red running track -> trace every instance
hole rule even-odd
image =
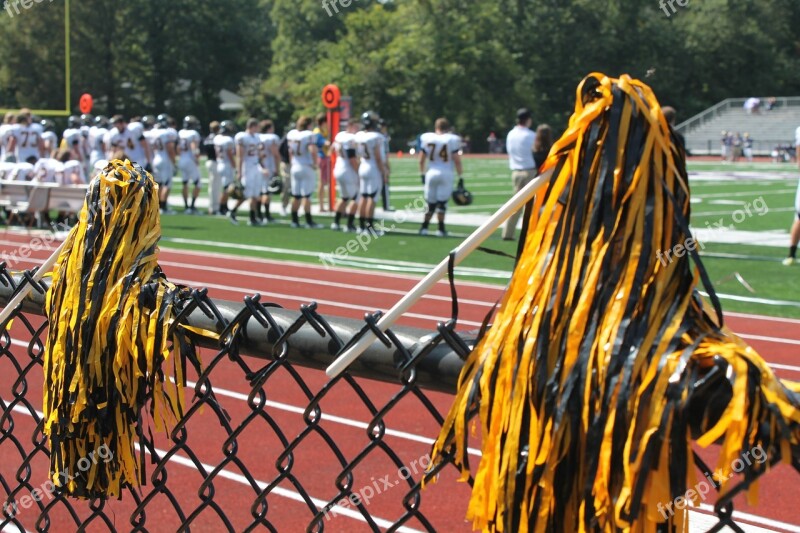
[[[160,263],[170,280],[193,286],[207,286],[212,298],[236,300],[259,291],[265,299],[296,310],[300,304],[317,300],[321,314],[362,319],[365,312],[389,308],[417,282],[415,277],[341,269],[326,269],[308,264],[162,249]],[[800,380],[800,368],[794,355],[800,342],[799,321],[729,313],[725,316],[729,326],[749,341],[774,366],[779,377]],[[798,514],[793,505],[800,494],[793,470],[781,465],[760,484],[760,505],[754,509],[737,500],[737,510],[747,513],[743,522],[782,531],[800,531]],[[369,444],[364,424],[372,417],[352,390],[339,384],[320,405],[328,418],[321,425],[334,439],[348,461]],[[387,418],[387,426],[395,432],[385,438],[407,466],[424,457],[437,433],[437,423],[421,409],[419,401],[406,396]],[[313,435],[298,447],[292,472],[313,497],[326,501],[337,494],[332,481],[341,468],[322,438]],[[423,493],[422,511],[439,531],[469,531],[469,525],[463,519],[469,494],[467,485],[455,482],[455,472],[450,468],[439,481]],[[275,479],[277,454],[284,446],[265,420],[256,420],[238,439],[237,457],[246,464],[256,480],[266,483]],[[379,527],[392,522],[404,513],[400,503],[405,492],[400,484],[396,467],[378,450],[355,471],[355,487],[364,487],[389,473],[394,486],[375,497],[368,506],[369,513],[384,520]],[[304,427],[301,413],[308,397],[287,372],[270,379],[266,392],[267,411],[290,440]],[[229,463],[215,483],[216,499],[237,531],[247,526],[252,519],[249,505],[255,494],[234,464]],[[238,367],[226,360],[220,361],[211,378],[234,427],[252,413],[246,402],[250,389]],[[200,462],[212,468],[224,460],[221,443],[224,437],[217,417],[208,406],[190,421],[188,443]],[[465,329],[476,329],[503,291],[500,287],[474,283],[458,283],[461,325]],[[271,496],[268,518],[280,531],[304,530],[311,516],[306,505],[298,501],[297,489],[284,480],[278,497]],[[449,285],[441,283],[400,321],[402,325],[434,329],[436,322],[450,317]],[[187,465],[186,454],[179,454],[169,468],[170,484],[186,514],[201,503],[197,493],[201,477]],[[368,525],[348,508],[325,524],[329,531],[368,531]],[[153,531],[153,514],[164,531],[174,530],[178,522],[162,495],[158,510],[148,507],[148,527]],[[365,380],[358,381],[379,409],[400,387]],[[206,507],[192,526],[197,531],[218,531],[224,523]],[[300,376],[314,394],[326,384],[324,373],[300,368]],[[19,463],[17,451],[0,448],[2,474],[11,476]],[[0,394],[7,402],[16,372],[0,366]],[[0,237],[0,250],[17,248],[29,240],[26,236],[7,233]],[[125,530],[132,505],[128,497],[111,505]],[[427,393],[441,414],[447,411],[452,397],[444,394]],[[41,380],[29,380],[29,396],[40,410]],[[50,253],[41,250],[15,267],[24,269],[38,264]],[[33,422],[15,416],[21,430],[33,431]],[[714,446],[700,454],[713,465],[717,455]],[[35,512],[31,511],[21,519],[28,529],[32,529]],[[46,461],[35,463],[35,473],[46,472]],[[410,529],[425,529],[414,519],[406,524]],[[214,354],[205,352],[204,361],[207,365]],[[15,340],[25,339],[18,331],[15,323]],[[264,363],[253,359],[252,369]],[[473,438],[472,447],[479,448],[479,442]]]

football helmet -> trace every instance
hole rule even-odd
[[[69,128],[80,128],[82,124],[81,125],[81,120],[79,116],[75,115],[70,115],[67,122]]]
[[[365,129],[373,129],[377,127],[380,120],[380,118],[378,114],[372,111],[365,111],[361,116],[361,123]]]
[[[228,135],[236,133],[236,127],[234,122],[230,120],[225,120],[220,123],[219,133]]]
[[[145,128],[145,129],[149,129],[153,128],[156,124],[156,117],[152,115],[145,115],[141,120],[142,123]]]
[[[84,126],[91,126],[94,122],[94,116],[91,114],[82,114],[80,118],[81,118],[81,124]]]
[[[195,116],[191,115],[187,115],[183,120],[183,129],[190,130],[199,130],[199,120]]]
[[[156,121],[159,126],[163,128],[165,128],[169,126],[169,122],[170,118],[168,114],[164,113],[157,115]]]
[[[473,198],[470,192],[464,188],[464,179],[459,179],[457,186],[453,191],[452,196],[454,203],[460,206],[466,206],[472,204]]]
[[[267,189],[268,193],[272,195],[273,194],[280,194],[283,190],[283,182],[281,178],[275,175],[271,180]]]
[[[108,117],[107,117],[103,115],[97,115],[99,116],[95,117],[94,122],[95,126],[103,128],[108,128],[110,124],[109,121]]]
[[[47,119],[43,119],[40,123],[44,130],[45,131],[51,132],[55,131],[55,123],[51,120]]]
[[[244,187],[240,180],[236,180],[227,186],[226,191],[229,197],[236,200],[240,200],[244,199]]]

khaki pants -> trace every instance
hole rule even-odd
[[[537,173],[536,169],[529,170],[516,170],[512,172],[512,182],[516,193],[529,183],[532,179],[536,177]],[[503,230],[502,237],[509,240],[514,239],[516,226],[523,209],[521,209],[514,213],[507,221]]]

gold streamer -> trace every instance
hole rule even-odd
[[[461,373],[457,396],[432,451],[434,466],[452,453],[466,480],[468,414],[478,407],[483,449],[467,514],[476,529],[488,531],[655,531],[656,524],[668,521],[679,530],[686,524],[683,511],[671,516],[662,509],[695,483],[691,455],[688,403],[696,381],[709,372],[718,356],[728,365],[727,379],[733,392],[718,419],[705,411],[701,447],[722,440],[718,468],[728,477],[733,460],[757,446],[788,459],[800,449],[800,414],[797,384],[782,384],[756,352],[718,323],[715,310],[703,302],[695,287],[701,278],[713,296],[696,253],[662,260],[664,251],[688,246],[689,190],[683,150],[675,141],[651,88],[626,76],[616,79],[593,73],[578,86],[576,107],[567,131],[552,149],[543,170],[555,169],[547,191],[538,197],[522,253],[493,326],[474,348]]]

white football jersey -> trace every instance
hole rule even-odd
[[[7,146],[13,132],[14,126],[10,124],[0,124],[0,163],[3,163],[7,157]]]
[[[13,179],[13,172],[16,167],[15,163],[11,163],[0,160],[0,180],[9,180]]]
[[[287,134],[287,141],[291,157],[292,164],[303,165],[309,166],[313,165],[312,150],[318,150],[315,143],[316,135],[310,130],[301,131],[294,129]]]
[[[337,158],[334,170],[338,173],[344,172],[348,169],[352,169],[349,162],[347,154],[347,150],[356,150],[357,147],[356,142],[355,135],[346,131],[343,131],[338,133],[334,139],[333,148],[337,156]]]
[[[104,151],[103,143],[108,131],[106,128],[96,126],[92,126],[90,129],[88,141],[90,152],[103,155]]]
[[[59,183],[63,185],[66,184],[74,184],[72,176],[77,174],[77,183],[86,183],[86,180],[83,166],[79,161],[73,160],[69,160],[64,163],[61,175],[59,177]]]
[[[149,138],[153,152],[153,157],[154,161],[159,160],[164,160],[169,159],[168,147],[169,143],[175,143],[177,140],[177,134],[173,135],[169,128],[157,128],[150,131],[151,135]]]
[[[459,152],[461,145],[461,140],[459,136],[451,133],[438,134],[430,132],[424,134],[420,137],[421,149],[427,156],[429,168],[433,169],[437,169],[444,172],[452,172],[454,167],[453,156]]]
[[[280,146],[280,139],[275,133],[265,133],[258,135],[261,143],[264,156],[264,168],[273,173],[276,171],[274,157],[271,146]]]
[[[384,139],[383,135],[378,132],[372,131],[360,131],[355,134],[355,140],[357,147],[358,155],[362,163],[371,165],[374,164],[376,151],[382,154]]]
[[[229,152],[233,151],[235,155],[235,147],[233,138],[227,135],[215,135],[213,142],[216,153],[217,161],[228,165],[233,166],[234,162],[230,157]]]
[[[16,163],[14,168],[12,172],[12,177],[6,179],[14,179],[20,181],[29,181],[33,179],[34,175],[34,165],[26,162]]]
[[[42,139],[46,155],[48,155],[53,151],[58,149],[58,138],[55,132],[50,131],[46,131],[42,133]]]
[[[197,131],[193,130],[182,129],[179,133],[178,149],[180,153],[180,159],[185,162],[194,161],[202,142],[200,135]],[[195,150],[192,149],[192,143],[195,143]]]
[[[17,125],[12,134],[16,140],[16,154],[17,163],[24,163],[31,157],[38,159],[40,155],[39,148],[39,142],[41,138],[41,129],[40,125],[30,124],[28,125]]]
[[[130,153],[134,148],[134,140],[131,131],[126,128],[125,131],[121,132],[114,126],[105,136],[105,146],[107,151],[108,159],[111,159],[117,150],[122,150],[129,159],[131,158]]]
[[[63,171],[63,164],[56,159],[47,157],[38,160],[34,167],[34,173],[35,179],[42,182],[51,183],[56,182],[56,174]]]
[[[64,146],[68,149],[72,150],[77,144],[79,148],[82,144],[83,137],[80,129],[76,128],[68,128],[64,130],[62,135],[62,139]]]
[[[128,156],[129,160],[138,164],[143,167],[147,165],[147,155],[145,149],[142,145],[141,140],[144,136],[144,126],[139,122],[131,122],[126,129],[130,134],[130,142],[131,146],[126,147],[126,155]]]
[[[241,146],[244,156],[243,165],[250,166],[258,165],[261,157],[261,143],[258,134],[253,134],[246,132],[238,132],[234,138],[237,149],[237,158]]]

